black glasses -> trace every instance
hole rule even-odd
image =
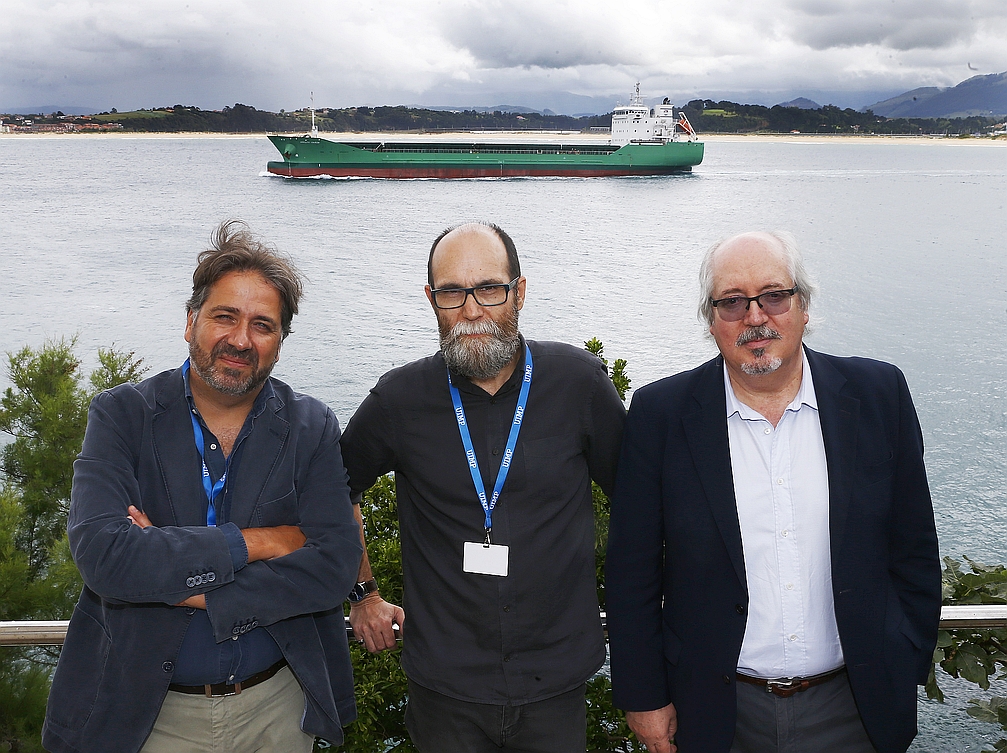
[[[440,309],[455,309],[464,306],[469,295],[473,297],[477,304],[488,307],[502,305],[508,300],[509,293],[516,285],[521,277],[517,277],[508,283],[483,285],[469,288],[454,288],[434,289],[430,291],[434,306]]]
[[[792,303],[792,298],[798,290],[796,286],[790,289],[769,291],[753,297],[737,296],[731,296],[719,299],[710,299],[710,304],[717,309],[723,321],[738,321],[744,318],[750,307],[751,302],[755,301],[765,313],[772,316],[783,314],[790,310]]]

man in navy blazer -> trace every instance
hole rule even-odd
[[[269,750],[310,752],[316,735],[341,743],[343,726],[356,717],[342,603],[353,586],[362,549],[340,454],[338,424],[330,409],[269,376],[298,305],[302,281],[291,265],[233,221],[218,228],[213,248],[202,253],[194,277],[185,333],[190,356],[180,368],[103,392],[92,401],[82,450],[75,463],[68,526],[71,551],[85,584],[70,623],[49,696],[43,743],[49,751],[109,753]]]
[[[939,556],[920,427],[904,376],[895,366],[871,360],[823,355],[802,346],[813,287],[791,235],[748,232],[712,246],[702,264],[700,310],[722,354],[704,365],[639,389],[629,412],[612,509],[606,584],[614,700],[649,751],[695,753],[766,751],[905,751],[916,734],[916,686],[926,681],[936,640],[941,598]]]

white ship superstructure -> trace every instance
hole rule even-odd
[[[646,143],[676,141],[681,139],[683,135],[690,141],[695,140],[695,132],[684,113],[680,111],[676,116],[674,107],[666,97],[662,104],[652,108],[646,106],[641,95],[638,83],[629,105],[616,107],[613,112],[611,127],[611,144],[621,146],[632,143]]]

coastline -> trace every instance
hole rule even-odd
[[[854,134],[774,134],[766,133],[744,134],[700,133],[698,140],[706,143],[731,142],[816,144],[833,143],[939,144],[965,146],[1007,147],[1007,138],[908,135]],[[484,142],[504,139],[525,142],[530,141],[599,143],[608,141],[608,134],[586,134],[575,131],[480,131],[476,132],[461,131],[439,133],[391,132],[325,132],[319,135],[335,140],[368,141],[398,140],[403,141],[463,141]],[[0,140],[29,139],[113,139],[117,140],[164,139],[205,139],[248,140],[266,139],[267,133],[149,132],[46,133],[0,133]],[[291,136],[307,134],[292,133]]]

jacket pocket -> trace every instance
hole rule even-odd
[[[889,479],[893,476],[896,465],[894,455],[889,449],[886,457],[878,461],[875,460],[864,465],[861,470],[861,474],[864,484],[868,485]]]
[[[665,624],[662,631],[663,651],[666,661],[673,665],[677,665],[680,657],[682,644],[680,638]]]
[[[46,716],[54,723],[67,729],[78,730],[84,727],[90,717],[96,702],[107,662],[110,646],[110,640],[102,625],[79,607],[75,607],[53,679]]]
[[[297,497],[296,490],[292,489],[287,494],[279,498],[259,504],[256,509],[255,518],[258,527],[269,527],[283,525],[298,525]]]

